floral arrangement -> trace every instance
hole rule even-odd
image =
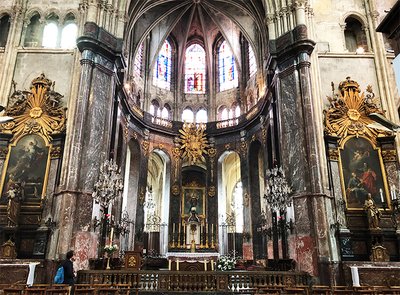
[[[117,249],[119,249],[117,244],[112,245],[110,244],[111,245],[107,245],[104,247],[104,251],[108,254],[110,255],[114,252],[119,250]]]
[[[225,256],[220,256],[217,262],[217,270],[225,271],[234,269],[235,267],[236,261],[235,257],[223,255]]]

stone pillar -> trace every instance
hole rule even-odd
[[[57,254],[63,254],[71,248],[76,251],[77,269],[88,268],[88,259],[97,257],[97,246],[98,236],[90,232],[93,203],[91,196],[94,183],[97,179],[100,165],[108,158],[112,120],[112,113],[114,92],[114,62],[121,48],[121,42],[117,39],[93,23],[86,23],[83,35],[78,38],[78,47],[82,53],[81,64],[81,76],[78,95],[75,106],[74,118],[68,118],[73,121],[72,125],[67,134],[67,140],[70,144],[70,154],[63,160],[62,182],[59,194],[57,207],[59,227],[59,236],[57,248]]]
[[[13,13],[10,18],[10,22],[11,22],[8,34],[8,38],[4,54],[2,58],[2,70],[0,74],[0,105],[6,106],[8,102],[12,80],[15,71],[17,56],[18,51],[16,49],[20,44],[20,39],[22,43],[24,37],[22,33],[24,29],[24,22],[23,17],[26,6],[25,2],[14,5],[13,8]]]
[[[296,16],[296,25],[304,25],[306,24],[305,5],[305,1],[303,0],[296,0],[294,4]]]
[[[240,159],[241,178],[243,189],[243,216],[244,222],[243,233],[251,233],[252,231],[251,198],[252,200],[251,191],[250,176],[249,178],[250,173],[249,158],[248,160],[249,147],[246,138],[246,133],[242,131],[241,136]],[[243,258],[246,260],[253,260],[253,247],[252,240],[246,240],[244,237],[243,242]]]
[[[146,190],[147,179],[148,169],[149,143],[149,133],[145,129],[145,139],[141,143],[140,171],[138,183],[139,186],[138,191],[138,203],[136,209],[135,226],[135,230],[134,245],[141,245],[144,241],[144,228],[145,224],[144,213],[144,206]]]
[[[308,39],[307,26],[299,25],[292,31],[277,39],[275,53],[279,75],[277,83],[277,102],[278,106],[280,145],[285,148],[281,150],[281,166],[285,168],[285,173],[294,191],[295,226],[296,236],[294,240],[295,245],[288,245],[295,248],[299,270],[309,271],[313,275],[321,274],[320,269],[329,262],[331,255],[331,242],[328,237],[330,228],[327,212],[327,205],[330,201],[329,197],[324,194],[320,165],[319,150],[325,148],[318,145],[322,136],[313,124],[306,123],[315,121],[316,113],[312,103],[314,98],[312,96],[310,66],[309,57],[314,48],[315,43]]]
[[[0,170],[3,171],[4,169],[4,165],[6,157],[9,151],[9,143],[13,136],[14,135],[10,134],[1,133],[0,136]]]

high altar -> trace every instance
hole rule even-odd
[[[165,254],[169,262],[169,270],[213,270],[215,262],[219,256],[218,252],[217,241],[218,232],[215,224],[207,222],[206,200],[204,195],[205,190],[199,186],[196,182],[192,182],[187,186],[183,188],[181,203],[180,221],[177,223],[172,223],[172,230],[169,235],[168,253]]]

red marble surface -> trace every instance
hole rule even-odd
[[[74,238],[74,259],[75,257],[74,267],[75,271],[85,269],[89,269],[89,259],[93,258],[97,258],[98,237],[95,233],[86,231],[77,232]]]
[[[317,262],[317,255],[313,238],[309,236],[296,237],[296,247],[298,270],[304,271],[308,272],[313,275],[318,275]]]
[[[253,247],[252,243],[243,243],[243,259],[246,260],[253,260]]]

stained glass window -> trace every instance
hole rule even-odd
[[[249,69],[250,77],[256,74],[257,70],[257,65],[255,55],[252,47],[249,43]]]
[[[233,54],[226,41],[223,41],[219,48],[218,55],[219,81],[220,91],[234,88],[238,86],[238,79],[235,67],[235,60]]]
[[[156,86],[169,90],[170,89],[171,77],[171,58],[172,56],[171,51],[171,47],[170,43],[166,40],[160,51],[155,65],[154,72],[153,84]]]
[[[185,93],[204,93],[205,91],[206,68],[205,57],[205,52],[202,46],[198,44],[193,44],[186,49],[185,64]]]
[[[140,75],[141,73],[143,58],[143,50],[144,46],[143,42],[142,42],[139,47],[135,57],[134,64],[134,70],[136,73],[136,74]]]

